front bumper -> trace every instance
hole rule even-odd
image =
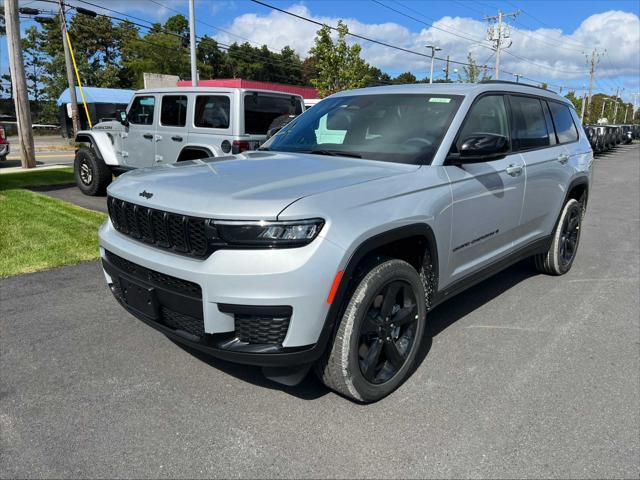
[[[115,230],[108,221],[100,229],[100,244],[105,276],[115,296],[125,308],[135,316],[178,342],[220,358],[242,363],[266,366],[287,366],[312,362],[322,354],[326,338],[328,306],[326,299],[336,273],[340,268],[345,253],[339,247],[321,238],[304,247],[293,249],[259,250],[219,250],[203,261],[163,251],[126,237]],[[168,327],[166,323],[127,304],[119,291],[121,278],[132,280],[143,287],[153,287],[159,302],[158,308],[168,308],[202,322],[202,336],[193,335]],[[247,310],[254,309],[261,315],[287,307],[289,312],[287,333],[282,340],[271,344],[252,344],[237,341],[238,322],[247,320]],[[112,259],[115,255],[144,269],[198,285],[202,296],[179,295],[166,290],[151,276],[137,278]]]

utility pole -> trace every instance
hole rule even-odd
[[[445,80],[448,84],[449,78],[449,55],[447,55],[446,64],[444,71],[445,71]]]
[[[639,95],[640,97],[640,93],[632,93],[631,96],[633,97],[634,101],[633,100],[632,117],[632,124],[635,119],[635,114],[638,107],[637,106],[637,100]]]
[[[628,106],[629,105],[625,104],[625,113],[624,117],[623,124],[626,124],[628,111],[629,109],[628,110]]]
[[[23,61],[19,19],[18,0],[4,0],[6,32],[9,50],[9,57],[13,95],[16,112],[21,158],[22,168],[32,168],[36,167],[35,153],[31,118],[31,114]]]
[[[80,129],[79,111],[75,87],[74,71],[69,47],[67,37],[67,31],[64,4],[63,0],[59,0],[59,11],[61,27],[62,39],[64,50],[66,72],[70,95],[71,103],[71,113],[74,139]]]
[[[519,78],[523,75],[515,73],[513,74],[516,78],[516,83],[519,83]]]
[[[510,34],[509,25],[502,21],[507,17],[511,17],[515,18],[520,12],[520,10],[516,10],[515,12],[505,13],[499,10],[497,15],[493,16],[485,16],[484,19],[489,22],[488,35],[488,40],[492,41],[494,45],[494,49],[496,53],[495,72],[495,77],[498,81],[500,72],[500,59],[501,49],[510,47],[512,43],[510,40],[508,45],[503,45],[503,40],[510,38]]]
[[[433,82],[434,62],[434,56],[436,51],[440,51],[441,49],[442,48],[432,45],[426,45],[426,49],[427,48],[431,49],[431,61],[430,72],[429,83],[432,84]]]
[[[620,87],[617,87],[615,99],[614,119],[614,124],[617,123],[617,114],[619,102],[618,101],[619,99]]]
[[[604,112],[607,100],[603,98],[602,110],[601,113],[600,118],[604,118]]]
[[[592,96],[593,88],[593,83],[596,71],[596,67],[599,62],[599,58],[606,53],[606,49],[603,53],[598,52],[597,49],[594,49],[591,54],[590,67],[589,91],[588,100],[588,115],[592,114],[591,113]],[[587,63],[589,63],[589,58],[587,54],[584,55],[587,57]]]
[[[582,123],[584,121],[584,117],[586,100],[586,88],[583,84],[583,90],[581,106],[581,115],[580,117]]]
[[[190,40],[190,52],[191,70],[192,86],[196,87],[198,84],[198,79],[196,57],[196,42],[195,19],[195,9],[194,0],[189,0],[189,18]]]

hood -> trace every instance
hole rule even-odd
[[[303,197],[385,177],[415,171],[419,166],[357,159],[306,154],[271,152],[250,152],[241,155],[198,160],[132,171],[120,176],[108,189],[109,194],[124,200],[149,207],[193,216],[240,220],[255,219],[276,219],[278,214],[290,204]]]

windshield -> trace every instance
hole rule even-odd
[[[322,155],[338,155],[384,161],[413,164],[430,164],[437,149],[461,102],[462,96],[414,94],[377,94],[327,98],[285,127],[262,146],[263,150],[310,153]]]

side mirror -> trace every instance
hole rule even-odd
[[[509,141],[505,136],[488,133],[483,133],[479,134],[474,134],[464,138],[459,149],[459,159],[458,164],[471,163],[488,161],[498,159],[505,156],[510,147]]]
[[[125,126],[128,126],[129,122],[128,123],[126,111],[119,111],[118,110],[117,115],[121,124]]]

